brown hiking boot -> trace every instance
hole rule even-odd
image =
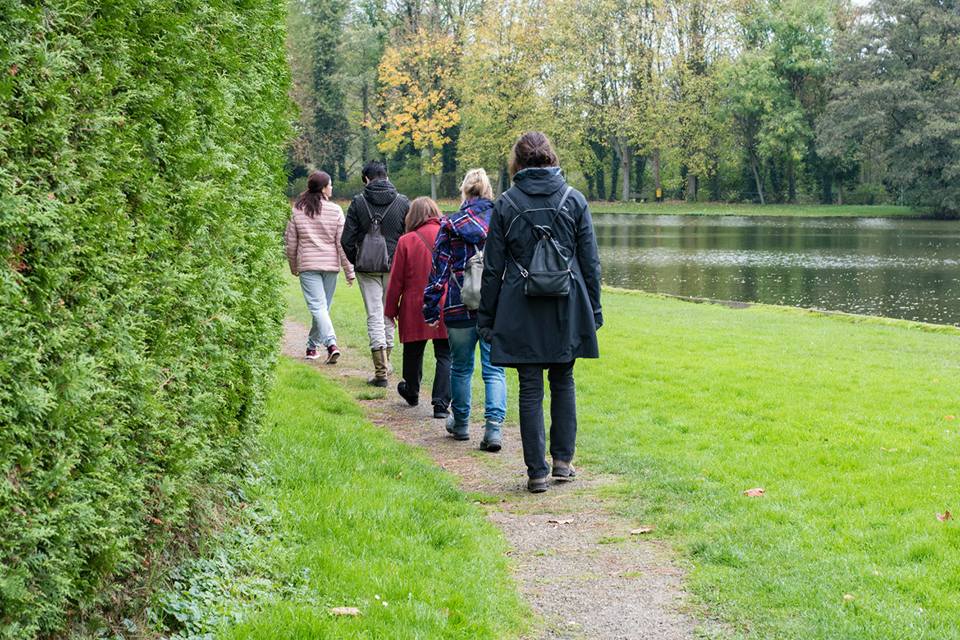
[[[393,347],[385,347],[386,370],[387,374],[393,374],[394,370],[393,366],[391,362],[391,358]]]
[[[374,368],[374,376],[367,381],[368,384],[377,387],[382,387],[384,388],[388,386],[386,359],[386,354],[384,349],[377,349],[371,351]]]
[[[553,460],[552,477],[558,481],[571,481],[575,479],[576,475],[576,471],[570,461]]]
[[[527,485],[528,491],[532,493],[541,493],[546,491],[548,486],[547,483],[547,477],[540,478],[529,478]]]

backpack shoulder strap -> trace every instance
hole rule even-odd
[[[571,192],[572,192],[573,188],[572,186],[568,185],[561,199],[556,208],[557,213],[561,213],[564,205],[568,199]]]
[[[509,196],[507,191],[504,191],[500,196],[506,201],[508,205],[514,209],[519,213],[522,213],[519,207],[513,199]]]
[[[420,234],[419,229],[413,231],[423,244],[426,249],[432,254],[433,253],[433,249],[422,235]]]

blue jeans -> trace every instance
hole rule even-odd
[[[307,342],[307,349],[316,349],[336,344],[336,337],[333,325],[329,313],[337,283],[338,272],[328,271],[307,271],[299,273],[299,278],[305,301],[313,319]]]
[[[447,331],[451,354],[451,382],[452,410],[455,428],[461,429],[468,426],[471,409],[471,385],[475,361],[476,345],[480,344],[482,375],[485,385],[485,421],[492,423],[503,423],[506,412],[506,376],[503,368],[492,366],[490,362],[490,344],[480,339],[476,326],[465,328],[448,327]]]

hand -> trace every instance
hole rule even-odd
[[[433,328],[437,328],[439,325],[439,320],[433,320],[435,321],[428,322],[426,323],[428,327]]]
[[[348,287],[352,287],[354,283],[354,279],[347,279],[347,285]]]
[[[488,327],[484,327],[482,328],[478,328],[478,333],[483,340],[488,343],[492,343],[492,330]]]

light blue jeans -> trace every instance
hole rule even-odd
[[[312,323],[307,342],[307,349],[316,349],[336,344],[336,337],[330,314],[334,294],[337,284],[338,272],[328,271],[306,271],[299,274],[299,278],[305,301],[312,318]]]
[[[451,354],[451,381],[452,411],[454,419],[454,428],[462,429],[468,426],[471,409],[471,385],[475,362],[476,345],[480,344],[482,375],[485,385],[485,422],[499,424],[504,421],[506,412],[506,376],[503,368],[490,365],[490,345],[479,337],[476,326],[465,328],[447,327],[447,331]]]

